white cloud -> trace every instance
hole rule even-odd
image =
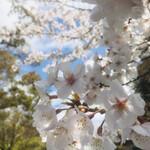
[[[33,38],[26,38],[26,40],[30,45],[32,47],[30,47],[32,51],[34,49],[38,51],[42,51],[44,53],[50,53],[48,52],[56,50],[58,49],[60,45],[64,48],[66,48],[73,49],[76,45],[77,44],[73,41],[69,41],[64,43],[59,42],[54,40],[49,37],[46,37],[46,36],[41,39],[40,37],[36,36]]]

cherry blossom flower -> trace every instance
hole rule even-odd
[[[83,100],[85,100],[85,103],[89,105],[98,104],[98,102],[99,98],[97,93],[91,90],[86,93],[85,94],[83,97]],[[99,90],[100,90],[100,89],[99,88]]]
[[[41,89],[42,87],[42,89],[50,87],[53,83],[54,85],[55,80],[56,81],[58,74],[58,70],[57,65],[54,67],[49,67],[48,72],[47,80],[43,81],[38,81],[34,83],[38,91],[40,87]]]
[[[105,124],[104,123],[102,130],[102,136],[105,137],[106,137],[115,143],[119,143],[121,141],[120,138],[119,136],[118,138],[118,131],[115,132],[108,128],[109,127]]]
[[[43,129],[50,128],[54,128],[57,123],[57,121],[56,112],[54,108],[47,105],[42,104],[38,104],[35,108],[37,110],[33,113],[33,117],[34,121],[33,126],[35,126],[37,128]]]
[[[59,68],[63,73],[64,78],[61,78],[61,82],[59,82],[60,78],[58,78],[58,80],[56,88],[58,88],[57,95],[58,93],[58,97],[63,99],[68,97],[72,90],[76,93],[79,94],[83,92],[84,88],[84,84],[82,80],[80,79],[83,77],[85,70],[85,66],[82,64],[78,64],[75,68],[73,72],[72,70],[68,64],[66,63],[60,63],[59,66]]]
[[[60,121],[52,131],[51,129],[48,133],[46,145],[47,150],[62,150],[66,148],[67,146],[72,145],[73,141],[73,140],[68,128],[68,124],[64,123],[66,122]]]
[[[76,114],[76,112],[72,110],[68,113],[70,113],[68,117],[68,122],[70,122],[70,126],[69,127],[72,133],[73,139],[75,141],[77,141],[81,143],[81,147],[82,147],[90,142],[90,140],[92,136],[94,131],[94,127],[92,122],[88,117],[87,115],[79,111],[77,107],[76,110],[78,114]]]
[[[105,120],[109,128],[113,130],[116,130],[120,128],[125,128],[128,126],[133,125],[136,120],[137,116],[143,115],[144,113],[144,109],[145,103],[143,99],[141,98],[139,94],[135,94],[128,96],[128,95],[125,91],[121,85],[118,80],[113,80],[110,85],[110,90],[107,90],[103,91],[100,97],[102,102],[103,102],[105,107],[107,111],[106,110]]]

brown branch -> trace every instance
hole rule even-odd
[[[150,59],[150,55],[145,57],[144,57],[140,60],[142,61],[147,60],[149,57]]]

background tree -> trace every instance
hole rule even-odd
[[[0,80],[1,84],[0,91],[0,141],[0,149],[3,150],[18,150],[20,149],[25,150],[29,150],[33,149],[38,150],[45,150],[45,146],[42,142],[41,144],[41,139],[32,124],[33,123],[32,116],[34,110],[33,108],[35,104],[36,104],[38,99],[38,95],[37,91],[36,91],[33,83],[41,78],[41,77],[34,72],[30,72],[23,75],[22,75],[20,80],[16,80],[16,75],[20,74],[18,69],[15,73],[12,69],[12,65],[14,64],[15,60],[15,56],[9,54],[8,51],[2,50],[0,50],[0,59],[1,57],[0,66],[0,74],[1,78]]]

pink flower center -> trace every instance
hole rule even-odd
[[[113,105],[113,107],[120,111],[122,111],[128,109],[127,104],[126,106],[126,102],[129,100],[127,99],[121,101],[117,98],[115,98],[115,99],[117,103]]]
[[[73,85],[76,80],[75,81],[74,74],[70,74],[72,75],[69,75],[66,79],[67,84],[69,85]]]

